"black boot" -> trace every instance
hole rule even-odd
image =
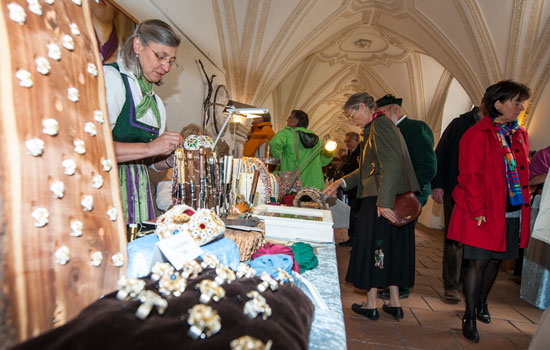
[[[479,341],[479,334],[477,330],[475,318],[471,319],[470,319],[465,316],[463,318],[462,332],[463,330],[463,336],[469,340],[474,343],[478,343]]]
[[[487,302],[483,303],[480,303],[481,306],[478,307],[477,312],[477,318],[484,323],[489,324],[491,321],[491,317],[488,310],[488,306]]]

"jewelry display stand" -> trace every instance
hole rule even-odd
[[[117,281],[126,272],[126,239],[116,162],[105,104],[105,85],[87,1],[2,1],[0,17],[0,44],[2,54],[0,58],[0,142],[2,223],[0,230],[1,288],[0,296],[0,347],[12,345],[65,323],[93,301],[116,288]]]

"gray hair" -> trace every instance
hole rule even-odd
[[[159,43],[171,47],[178,47],[181,41],[179,37],[168,24],[160,20],[153,19],[142,22],[138,24],[131,36],[124,43],[121,50],[121,56],[125,66],[138,78],[140,78],[142,74],[142,69],[138,58],[134,51],[133,46],[134,38],[138,38],[145,47],[153,43]]]
[[[374,109],[376,105],[375,100],[375,99],[366,92],[359,92],[361,93],[356,93],[349,97],[343,108],[344,109],[358,108],[359,104],[362,103],[367,107],[370,109]]]

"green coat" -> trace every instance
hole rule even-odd
[[[410,188],[413,192],[419,191],[419,187],[404,139],[400,132],[391,120],[384,115],[381,115],[365,126],[363,132],[365,143],[359,168],[343,178],[345,182],[345,189],[354,188],[358,185],[357,198],[363,198],[371,196],[377,196],[377,207],[393,208],[396,195],[409,191],[409,182]],[[374,155],[376,174],[379,185],[378,191],[372,166],[372,159]],[[369,136],[374,125],[374,131],[373,146],[369,141]],[[409,181],[405,175],[408,174]]]
[[[431,192],[431,183],[435,176],[437,171],[437,161],[434,149],[434,139],[433,134],[429,126],[424,121],[410,119],[406,117],[396,125],[400,130],[406,143],[410,157],[420,188],[420,192],[417,197],[423,207],[426,203]]]
[[[313,187],[322,190],[324,186],[322,167],[330,163],[332,159],[332,155],[326,155],[322,146],[323,142],[320,138],[317,145],[309,149],[304,147],[300,141],[299,137],[297,134],[298,153],[301,170],[301,179],[303,187]],[[298,165],[296,161],[296,154],[294,142],[294,136],[293,129],[286,125],[285,128],[276,133],[270,141],[270,151],[272,156],[281,160],[279,171],[289,171],[297,169]],[[316,150],[318,155],[313,156],[306,168],[303,168],[307,159]],[[310,133],[314,133],[302,127],[296,127],[295,130]]]

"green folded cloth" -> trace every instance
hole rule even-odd
[[[301,242],[296,242],[295,244],[290,246],[294,254],[295,259],[299,265],[301,273],[305,272],[304,271],[312,269],[318,266],[318,260],[314,252],[313,247],[309,244]]]

